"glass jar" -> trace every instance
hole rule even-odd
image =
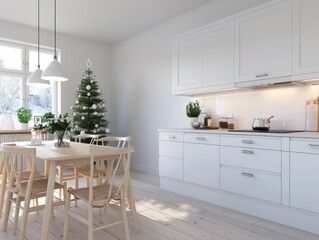
[[[228,128],[228,121],[227,117],[221,117],[219,120],[219,128],[226,129]]]
[[[228,118],[228,127],[226,128],[230,129],[234,129],[234,118]]]
[[[204,122],[204,126],[211,126],[212,122],[211,117],[211,115],[206,115]]]

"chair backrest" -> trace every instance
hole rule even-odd
[[[131,137],[129,136],[125,137],[111,136],[107,136],[109,137],[104,137],[96,139],[93,141],[97,144],[106,145],[110,143],[113,146],[112,144],[114,144],[114,147],[120,148],[129,147],[131,146]]]
[[[36,148],[29,148],[17,146],[13,146],[2,144],[1,147],[2,157],[6,171],[7,171],[9,182],[9,187],[13,187],[15,183],[19,191],[21,191],[21,173],[25,170],[25,166],[28,166],[30,174],[28,182],[28,191],[32,192],[31,191],[33,181],[37,170],[36,163]]]
[[[129,179],[129,174],[131,158],[131,155],[134,151],[132,147],[128,147],[122,148],[103,146],[95,145],[90,145],[90,152],[91,158],[90,167],[89,202],[94,205],[98,204],[102,204],[107,202],[111,200],[115,196],[119,196],[121,191],[126,195],[128,187]],[[116,165],[108,168],[109,170],[108,176],[104,180],[104,182],[99,186],[107,188],[108,195],[106,199],[102,199],[94,200],[93,197],[93,193],[94,163],[99,159],[104,158],[108,158],[108,156],[114,156],[113,160],[109,160]],[[119,180],[118,177],[115,185],[115,177],[118,170],[121,165],[125,166],[124,167],[124,171]],[[114,161],[115,158],[118,161]]]
[[[93,144],[95,139],[99,138],[98,137],[98,135],[90,134],[81,134],[74,136],[75,142],[80,142],[85,139],[91,138],[90,143],[91,144]]]

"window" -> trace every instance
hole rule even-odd
[[[34,116],[38,115],[42,115],[46,112],[53,112],[57,109],[54,105],[57,101],[56,84],[44,86],[30,86],[26,85],[27,79],[37,67],[38,61],[38,55],[37,48],[29,45],[9,42],[0,40],[0,121],[4,114],[11,113],[15,114],[17,110],[22,106],[31,109]],[[54,51],[50,49],[40,48],[40,61],[41,69],[44,70],[52,60],[54,55]]]

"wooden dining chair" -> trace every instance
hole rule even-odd
[[[119,148],[130,147],[131,137],[125,137],[107,136],[109,137],[104,137],[96,139],[95,138],[93,143],[92,141],[91,144],[101,145],[105,146],[105,145]],[[80,166],[75,168],[75,188],[78,188],[79,184],[79,177],[83,177],[87,179],[87,188],[89,185],[88,180],[90,176],[90,165],[86,164],[88,165]],[[110,161],[101,160],[103,161],[97,161],[94,166],[93,178],[99,183],[100,180],[101,182],[101,178],[106,175],[107,169],[107,165],[105,165],[105,163]],[[123,172],[123,166],[119,166],[118,173]],[[106,159],[109,160],[111,159]]]
[[[0,149],[0,175],[1,179],[0,186],[0,218],[2,217],[3,207],[6,189],[8,181],[7,180],[7,172],[4,163],[4,157],[1,148]],[[30,169],[26,168],[28,169],[24,170],[21,176],[21,181],[27,181],[29,178],[31,171],[30,173]],[[44,178],[45,176],[37,172],[36,171],[35,178],[35,179]],[[16,146],[16,144],[14,143],[2,143],[1,146]],[[29,162],[26,166],[30,166]]]
[[[126,240],[130,240],[126,208],[126,199],[128,194],[129,180],[129,173],[132,149],[133,148],[117,148],[104,146],[90,145],[90,151],[91,157],[90,166],[89,187],[74,189],[70,187],[67,192],[66,201],[66,208],[63,239],[66,240],[68,237],[69,217],[75,218],[88,226],[88,239],[93,240],[93,232],[108,227],[123,223],[124,224],[125,238]],[[94,165],[96,161],[107,158],[110,155],[116,156],[117,161],[114,161],[115,166],[109,167],[109,171],[108,176],[99,184],[93,187],[94,171]],[[77,199],[86,203],[88,208],[87,216],[83,216],[83,212],[74,207],[71,209],[70,204],[71,195]],[[93,223],[93,208],[103,208],[104,210],[103,218],[98,226]],[[120,213],[120,220],[110,222],[107,216],[111,210],[114,210],[117,209],[116,213]],[[118,176],[115,181],[117,171],[123,162],[124,171],[119,180]]]
[[[11,202],[15,202],[14,226],[13,231],[15,235],[18,222],[19,210],[23,210],[20,234],[20,240],[24,239],[27,224],[28,214],[31,212],[38,211],[44,209],[44,205],[39,205],[37,201],[35,206],[30,206],[31,199],[37,199],[45,197],[48,183],[48,179],[44,177],[35,179],[38,174],[36,156],[36,148],[31,148],[1,145],[1,148],[5,169],[7,173],[8,183],[8,187],[6,199],[6,205],[3,223],[3,231],[6,231],[8,223],[11,206]],[[66,183],[63,187],[60,183],[55,183],[54,189],[64,189],[66,192]],[[60,200],[53,202],[53,206],[58,206],[63,204],[64,202]],[[30,171],[24,171],[26,165],[29,165]],[[28,176],[28,180],[26,181],[24,176],[26,172]]]
[[[83,164],[79,165],[71,164],[63,164],[63,162],[59,162],[57,165],[58,174],[59,178],[59,183],[62,184],[66,181],[71,180],[75,178],[75,168],[81,166],[83,166]],[[82,134],[74,136],[75,142],[81,142],[86,139],[91,139],[90,142],[90,144],[94,142],[94,141],[98,136],[99,135],[87,134]],[[67,169],[71,169],[74,171],[70,173],[68,173],[66,171]],[[60,196],[61,198],[61,195]]]

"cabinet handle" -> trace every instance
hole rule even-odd
[[[308,148],[319,148],[319,145],[317,144],[310,144],[309,143]]]
[[[241,153],[246,154],[254,154],[254,151],[248,150],[242,150]]]
[[[269,76],[268,75],[268,73],[266,73],[262,74],[256,75],[256,78],[265,77]]]
[[[204,137],[196,137],[197,140],[201,141],[205,141],[206,138]]]
[[[173,135],[168,135],[167,138],[170,139],[175,139],[177,138]]]
[[[245,172],[242,172],[241,175],[247,177],[254,177],[254,174]]]
[[[255,142],[252,140],[242,140],[242,143],[247,144],[253,144]]]

